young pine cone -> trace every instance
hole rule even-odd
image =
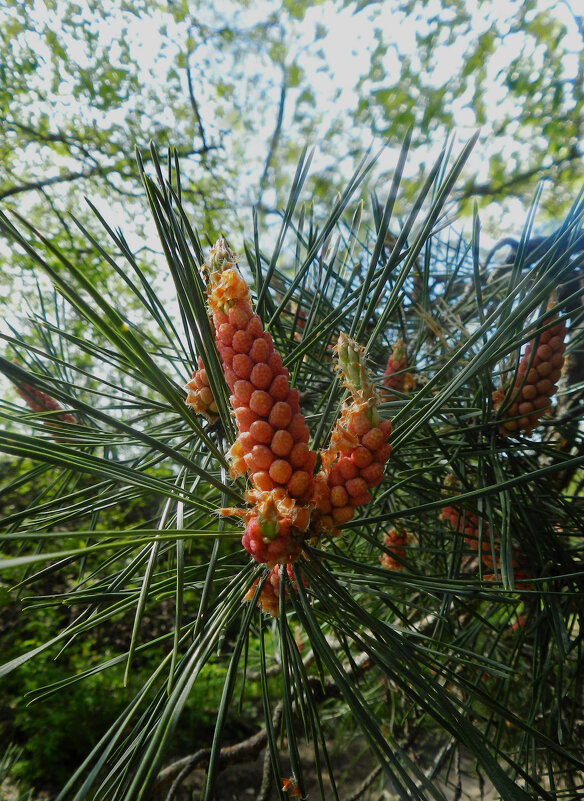
[[[331,436],[329,447],[321,455],[323,470],[316,476],[313,504],[321,515],[321,526],[334,532],[334,527],[349,522],[353,517],[355,507],[368,503],[372,499],[369,491],[383,480],[385,464],[391,452],[388,440],[391,433],[391,422],[380,418],[378,407],[380,400],[375,391],[364,362],[363,348],[341,333],[337,346],[339,365],[345,384],[351,393],[351,398],[344,404]]]
[[[209,280],[207,290],[208,304],[215,332],[215,341],[228,387],[231,391],[230,400],[239,434],[230,451],[232,477],[248,473],[253,489],[247,495],[254,508],[243,513],[248,523],[241,542],[256,561],[270,563],[291,561],[299,557],[303,531],[307,528],[310,517],[309,503],[312,493],[316,453],[308,448],[309,431],[300,409],[298,390],[289,387],[289,374],[273,345],[271,335],[264,331],[260,317],[253,312],[248,286],[237,270],[235,256],[223,239],[218,239],[206,263]]]
[[[268,613],[273,617],[277,617],[279,610],[280,576],[280,565],[276,564],[270,571],[261,591],[257,602],[263,612]],[[297,594],[297,585],[294,576],[291,563],[287,563],[286,568],[287,575],[293,590]],[[254,595],[259,579],[256,579],[244,597],[243,601],[251,601]],[[288,599],[288,591],[285,591],[285,598]],[[302,584],[306,584],[305,579]]]
[[[403,564],[400,560],[404,560],[406,556],[406,547],[409,539],[408,532],[394,528],[391,528],[384,538],[384,546],[393,553],[390,554],[383,552],[379,559],[383,568],[393,570],[403,570]]]
[[[540,336],[528,343],[525,353],[520,362],[508,404],[499,416],[505,418],[499,430],[501,435],[506,436],[523,431],[529,435],[550,405],[550,399],[556,392],[564,360],[564,351],[565,323],[561,321],[542,332]],[[501,387],[493,395],[494,408],[499,411],[507,392]]]
[[[383,384],[387,391],[383,393],[390,398],[393,394],[390,390],[395,390],[401,394],[405,393],[414,386],[414,380],[412,375],[407,371],[407,357],[404,343],[401,339],[397,339],[393,346],[392,353],[388,358],[384,373]]]
[[[77,424],[77,418],[68,412],[53,398],[46,393],[28,384],[15,385],[15,389],[19,396],[24,400],[31,410],[38,413],[55,412],[54,417],[47,417],[46,424],[50,426],[58,425],[58,421],[65,423]]]

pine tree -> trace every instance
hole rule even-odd
[[[0,450],[25,464],[4,490],[17,495],[43,478],[47,488],[2,520],[5,557],[0,566],[28,607],[66,604],[76,609],[74,620],[1,668],[2,675],[44,652],[54,653],[116,619],[129,620],[132,632],[129,648],[54,686],[38,687],[33,701],[66,694],[68,685],[123,661],[128,681],[138,655],[150,654],[156,668],[56,799],[123,801],[174,796],[192,769],[205,768],[204,801],[215,799],[221,770],[235,755],[221,735],[240,698],[251,696],[263,707],[264,727],[240,745],[238,755],[256,756],[263,747],[275,798],[306,798],[309,772],[317,776],[312,798],[348,798],[328,758],[332,732],[323,709],[353,721],[397,798],[430,800],[449,797],[436,777],[462,792],[456,761],[466,753],[503,800],[575,798],[584,791],[582,754],[583,430],[582,385],[571,381],[582,361],[582,198],[532,262],[527,257],[537,202],[531,209],[514,259],[497,272],[482,269],[478,217],[468,245],[442,217],[472,145],[470,141],[451,166],[443,152],[409,210],[400,209],[400,180],[408,151],[405,144],[383,209],[374,197],[370,222],[360,195],[373,174],[375,159],[367,156],[328,211],[311,205],[305,186],[312,154],[303,153],[271,252],[264,250],[257,217],[244,243],[222,239],[208,252],[181,204],[180,173],[170,158],[167,180],[156,157],[154,178],[138,165],[174,290],[172,301],[158,294],[121,233],[100,218],[110,242],[87,238],[107,269],[123,277],[133,298],[132,311],[91,283],[80,266],[20,217],[0,212],[1,232],[35,261],[86,331],[80,338],[43,306],[25,329],[12,331],[0,367],[7,378],[32,397],[49,399],[42,409],[6,396]],[[205,752],[168,765],[172,739],[191,690],[209,664],[226,668],[213,739]],[[537,351],[559,324],[566,333],[562,378],[546,395],[548,408],[524,426],[507,425],[526,411],[513,406]],[[155,517],[112,530],[100,524],[104,509],[137,501],[158,508]],[[384,389],[384,371],[396,340],[404,342],[412,387]],[[175,613],[163,635],[147,641],[140,632],[146,610],[173,598]],[[42,598],[42,579],[62,576],[63,594]],[[308,742],[315,758],[312,767],[300,758],[300,745]],[[268,777],[259,797],[268,799]]]

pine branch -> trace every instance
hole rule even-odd
[[[368,775],[351,795],[345,801],[358,801],[380,774],[381,774],[383,767],[382,765],[378,765]]]
[[[153,787],[153,793],[159,792],[171,782],[173,783],[165,801],[171,801],[180,786],[192,771],[198,768],[207,767],[211,753],[211,748],[205,748],[198,751],[194,754],[183,758],[171,764],[159,773]],[[267,729],[263,728],[259,732],[232,746],[226,746],[221,749],[219,759],[219,767],[223,768],[229,765],[250,761],[256,758],[266,745],[267,741]],[[273,724],[275,728],[279,726],[283,705],[281,700],[275,708],[273,716]]]
[[[272,771],[270,753],[268,748],[265,753],[263,762],[262,773],[262,778],[259,792],[256,801],[268,801],[271,791],[273,783],[273,775]]]
[[[6,337],[23,367],[3,358],[6,372],[49,394],[78,418],[62,444],[42,435],[43,417],[3,400],[0,411],[9,424],[3,447],[34,461],[2,488],[25,499],[4,517],[9,570],[31,569],[14,580],[31,591],[28,605],[42,608],[63,602],[84,609],[68,630],[6,663],[6,672],[70,636],[84,636],[123,613],[137,621],[146,605],[175,599],[176,609],[163,636],[138,645],[136,624],[132,630],[132,649],[148,648],[156,667],[149,681],[79,768],[61,799],[77,785],[79,801],[97,794],[115,801],[137,801],[154,784],[171,798],[194,769],[210,765],[206,794],[211,799],[215,769],[256,755],[269,746],[260,795],[266,796],[266,769],[279,777],[277,736],[270,724],[279,698],[294,780],[302,787],[302,768],[297,741],[300,720],[313,743],[319,776],[329,769],[321,702],[357,720],[377,759],[404,797],[443,798],[402,741],[414,728],[422,743],[430,727],[438,746],[468,747],[507,800],[548,797],[543,770],[560,783],[577,765],[581,687],[581,633],[577,625],[582,584],[581,499],[574,493],[557,493],[558,480],[569,466],[581,471],[584,443],[578,406],[543,423],[532,435],[502,437],[492,406],[492,390],[514,368],[555,285],[567,288],[552,311],[571,327],[567,353],[581,349],[581,198],[529,270],[535,202],[510,267],[483,284],[476,224],[472,244],[445,232],[441,215],[468,152],[468,145],[452,167],[438,159],[425,181],[388,257],[387,227],[400,216],[400,167],[375,230],[368,231],[360,203],[351,224],[342,221],[349,202],[375,162],[366,155],[329,214],[304,200],[310,157],[303,152],[272,255],[265,255],[255,223],[253,244],[244,248],[259,298],[256,307],[270,321],[266,347],[277,349],[287,365],[286,379],[300,391],[307,430],[324,447],[343,401],[343,388],[333,378],[329,344],[342,332],[358,331],[376,386],[381,388],[384,363],[400,335],[416,383],[379,404],[393,422],[387,471],[353,510],[354,522],[305,551],[279,588],[280,626],[255,628],[256,610],[240,603],[261,570],[227,539],[241,536],[215,516],[229,495],[242,507],[251,497],[232,491],[221,430],[203,424],[185,408],[182,387],[201,355],[214,396],[222,399],[224,429],[231,421],[219,352],[236,358],[216,332],[233,342],[239,307],[224,306],[210,329],[201,243],[181,202],[180,181],[152,154],[154,179],[142,172],[148,199],[174,281],[179,314],[170,313],[120,233],[104,225],[117,254],[78,225],[104,266],[103,280],[122,279],[131,297],[110,299],[82,268],[20,216],[35,241],[19,233],[4,214],[1,227],[46,272],[84,326],[74,329],[40,296],[27,332]],[[219,725],[212,745],[163,767],[168,745],[200,670],[230,660],[220,706],[220,724],[229,716],[244,646],[246,662],[260,652],[260,673],[248,672],[242,697],[256,702],[259,678],[265,718],[254,735],[222,750]],[[108,524],[107,509],[134,501],[147,505],[155,492],[164,496],[164,511],[148,509],[149,525]],[[361,480],[343,455],[336,466],[334,498],[345,505]],[[47,598],[40,595],[46,579],[76,564],[81,565],[81,581]],[[38,700],[120,662],[122,655],[35,692]],[[264,173],[267,182],[282,127],[277,120]],[[405,544],[385,529],[391,519],[403,527]],[[518,577],[517,555],[529,558],[527,579]],[[529,677],[521,668],[527,658],[542,668]],[[444,524],[445,504],[461,519]],[[279,674],[281,693],[270,701],[276,682],[267,678]],[[154,540],[158,550],[141,578]],[[574,397],[581,386],[562,389],[565,398]],[[173,654],[159,648],[173,637]],[[360,457],[372,458],[373,450],[361,446]],[[84,362],[78,371],[68,348]],[[279,117],[284,115],[285,87],[283,83]],[[392,724],[386,733],[384,699]],[[206,536],[216,543],[207,558]]]

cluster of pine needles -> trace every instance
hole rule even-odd
[[[0,449],[16,468],[1,490],[12,502],[2,520],[2,583],[28,614],[65,604],[74,610],[68,622],[0,669],[3,674],[45,654],[54,655],[112,621],[127,620],[131,633],[128,650],[87,665],[87,669],[55,685],[39,686],[28,700],[39,704],[66,696],[68,685],[122,663],[129,682],[137,656],[151,654],[153,672],[55,799],[137,801],[159,790],[173,736],[194,684],[210,663],[224,666],[225,681],[212,741],[204,757],[204,801],[213,800],[227,753],[221,732],[248,692],[262,708],[266,767],[278,798],[306,797],[312,776],[311,798],[346,800],[348,796],[331,765],[332,720],[349,715],[393,792],[402,799],[446,799],[436,777],[457,787],[456,761],[462,752],[505,801],[573,799],[584,793],[583,622],[584,341],[582,196],[534,256],[530,245],[540,192],[536,196],[511,258],[484,268],[478,214],[468,243],[449,225],[450,196],[475,140],[455,158],[443,151],[412,203],[399,195],[409,141],[404,142],[391,186],[364,197],[376,160],[368,154],[328,209],[305,196],[312,153],[303,152],[278,229],[262,233],[254,216],[248,241],[233,243],[256,310],[290,374],[317,453],[325,448],[347,392],[334,371],[332,346],[342,331],[361,345],[381,399],[380,412],[392,421],[391,456],[369,502],[334,536],[307,543],[299,559],[280,573],[274,619],[256,604],[269,572],[240,546],[243,524],[217,510],[245,504],[246,477],[230,478],[227,454],[237,434],[206,305],[203,245],[181,201],[180,170],[171,153],[166,177],[154,151],[152,175],[138,162],[174,295],[162,296],[121,233],[94,209],[105,231],[99,241],[79,223],[108,280],[94,281],[77,261],[14,212],[0,211],[0,228],[15,250],[53,283],[54,304],[42,292],[29,317],[10,324],[0,368],[20,393],[3,399]],[[499,387],[513,387],[525,346],[549,327],[550,316],[566,324],[565,360],[557,395],[532,431],[501,434],[501,416],[492,399]],[[207,420],[185,405],[185,386],[201,359],[214,400],[215,420]],[[165,632],[148,641],[140,624],[148,609],[172,601]],[[406,356],[408,383],[384,384],[384,370],[397,340]],[[141,519],[112,529],[107,523],[111,509],[144,508]],[[190,771],[173,773],[169,799]],[[64,590],[43,596],[48,578]],[[309,742],[314,764],[300,757]]]

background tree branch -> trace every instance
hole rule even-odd
[[[287,75],[285,66],[281,65],[282,77],[276,122],[265,161],[263,171],[259,183],[259,190],[256,206],[262,207],[262,196],[267,184],[269,171],[276,152],[281,134],[285,107],[287,88]]]
[[[103,168],[96,166],[78,171],[68,171],[60,175],[42,179],[20,183],[0,191],[0,200],[20,194],[36,190],[45,189],[50,186],[58,184],[74,182],[80,179],[86,179],[103,172]]]
[[[200,113],[199,108],[194,91],[193,80],[190,63],[191,58],[194,52],[191,48],[187,47],[185,62],[189,98],[192,110],[196,120],[202,145],[203,152],[207,152],[208,149],[205,132]],[[188,33],[188,40],[190,41],[195,27],[192,24]]]

